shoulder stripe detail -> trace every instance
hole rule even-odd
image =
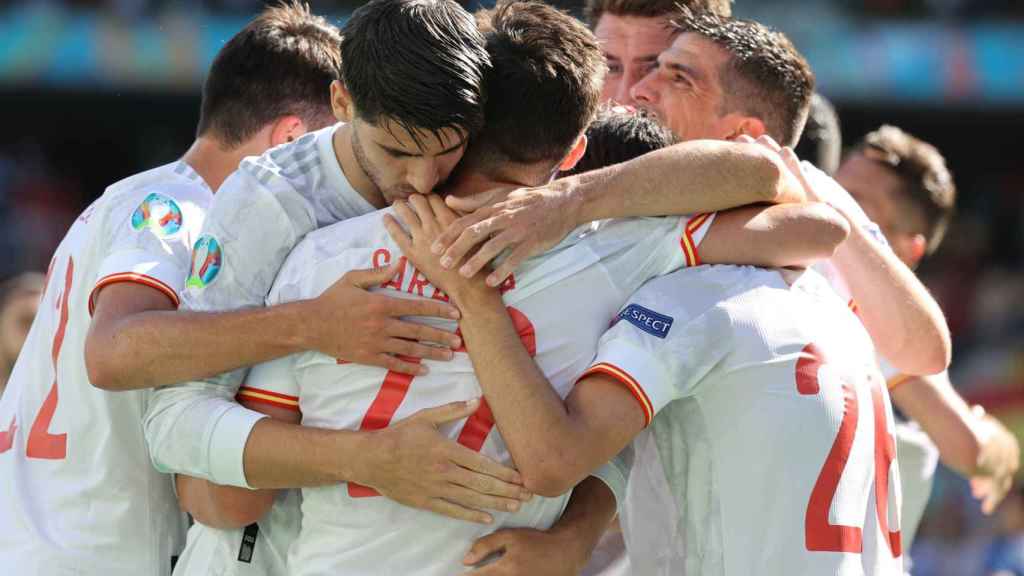
[[[298,397],[287,395],[265,390],[242,386],[237,394],[236,399],[266,404],[292,410],[297,412],[300,410]]]
[[[88,311],[91,317],[95,307],[95,299],[100,290],[107,286],[119,283],[127,282],[136,283],[148,286],[157,290],[165,294],[171,301],[175,308],[179,308],[180,302],[177,292],[165,283],[153,277],[137,273],[115,273],[102,278],[97,282],[89,296],[88,303]]]
[[[606,362],[602,362],[592,366],[583,373],[577,380],[577,382],[590,375],[600,373],[611,377],[619,381],[628,389],[640,405],[644,414],[645,422],[644,427],[649,426],[654,416],[654,410],[653,405],[644,390],[634,378],[625,371],[614,365]]]
[[[694,233],[699,230],[710,217],[710,213],[703,213],[695,216],[686,224],[680,241],[687,267],[699,266],[701,263],[696,243],[693,238]]]
[[[913,376],[906,374],[898,374],[890,378],[887,382],[887,387],[890,391],[895,389],[910,380]]]

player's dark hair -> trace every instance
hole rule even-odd
[[[675,16],[681,4],[696,11],[709,11],[726,18],[732,15],[732,0],[586,0],[584,4],[584,15],[587,23],[592,29],[596,27],[602,15],[606,13],[618,16],[654,17]]]
[[[32,271],[18,274],[0,281],[0,316],[15,296],[26,293],[41,291],[45,289],[45,276],[41,273]]]
[[[674,143],[674,137],[670,131],[649,114],[642,110],[634,110],[619,106],[602,108],[586,130],[588,141],[586,153],[571,171],[562,172],[565,176],[595,170],[630,160],[653,151],[661,149]]]
[[[543,161],[557,162],[563,158],[589,123],[597,110],[605,67],[603,54],[594,35],[575,18],[542,2],[530,0],[500,1],[494,10],[485,42],[494,66],[487,76],[488,101],[486,108],[487,122],[465,155],[475,169],[485,171],[508,163],[531,164]]]
[[[953,215],[957,191],[944,157],[936,147],[893,126],[885,125],[868,134],[855,148],[855,152],[863,154],[867,158],[883,164],[899,176],[903,183],[902,190],[906,203],[918,211],[923,218],[925,229],[920,231],[928,241],[927,254],[933,253],[941,243]]]
[[[731,57],[719,72],[723,96],[723,113],[739,112],[760,119],[765,125],[768,134],[784,145],[793,146],[799,140],[807,115],[816,80],[808,63],[783,33],[752,21],[722,18],[708,12],[695,12],[683,7],[679,18],[675,23],[682,32],[697,34],[721,47]]]
[[[330,100],[330,83],[338,77],[340,62],[339,46],[341,39],[338,29],[321,17],[311,14],[307,5],[296,2],[288,2],[265,10],[225,44],[217,54],[204,84],[197,136],[211,135],[230,148],[239,145],[270,123],[286,115],[299,116],[310,130],[334,123]]]
[[[425,132],[437,135],[442,129],[461,129],[473,135],[484,123],[484,75],[490,68],[490,60],[481,35],[472,16],[453,0],[372,0],[355,11],[342,30],[342,80],[352,99],[360,119],[375,126],[385,119],[401,127],[419,144],[419,134]]]
[[[812,97],[808,117],[800,140],[794,150],[799,158],[809,161],[823,171],[831,175],[837,170],[842,158],[842,138],[839,118],[834,107],[830,101],[819,93],[814,93]]]

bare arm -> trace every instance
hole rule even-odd
[[[433,248],[447,268],[456,266],[477,246],[481,247],[461,268],[465,276],[472,276],[507,248],[511,250],[509,257],[488,278],[488,284],[497,285],[525,260],[552,247],[577,226],[599,219],[639,216],[679,215],[721,210],[759,202],[801,202],[806,198],[799,182],[786,168],[777,154],[760,145],[710,141],[694,141],[675,145],[608,168],[562,179],[543,187],[513,191],[501,190],[468,198],[449,197],[447,201],[454,209],[472,213],[453,221]]]
[[[503,529],[477,540],[464,559],[464,564],[471,565],[478,563],[494,554],[501,553],[501,558],[469,573],[479,576],[512,576],[575,576],[583,570],[600,539],[615,515],[615,500],[610,489],[600,480],[594,477],[589,477],[576,487],[562,516],[548,531],[528,529]]]
[[[983,498],[983,511],[990,514],[1012,486],[1013,478],[1019,466],[1019,448],[1016,438],[997,420],[981,410],[971,408],[952,386],[946,373],[924,377],[911,377],[892,390],[891,397],[896,406],[919,424],[938,447],[942,462],[962,475],[971,479],[977,496]]]
[[[126,390],[146,388],[205,378],[303,350],[318,350],[335,357],[415,374],[423,367],[396,359],[388,352],[441,360],[451,359],[450,348],[427,346],[407,339],[437,342],[454,349],[460,342],[453,334],[423,325],[403,322],[399,316],[421,315],[457,318],[457,311],[443,302],[394,299],[364,291],[366,287],[387,279],[388,271],[360,271],[347,275],[316,299],[274,306],[213,313],[175,311],[164,293],[141,284],[123,283],[107,286],[98,293],[85,349],[87,370],[94,386],[108,390]]]
[[[808,203],[738,208],[718,213],[700,245],[700,260],[706,264],[745,264],[768,267],[807,266],[820,260],[832,257],[836,250],[847,237],[849,230],[848,222],[836,211],[822,203]]]
[[[810,198],[828,203],[850,220],[850,237],[838,249],[832,261],[848,285],[860,311],[860,316],[880,354],[902,372],[915,375],[934,374],[945,370],[951,358],[951,340],[943,313],[934,299],[910,269],[889,249],[872,238],[858,219],[843,207],[843,203],[831,198],[849,195],[834,180],[814,169],[802,170],[796,156],[787,148],[783,153],[788,166],[803,182]]]

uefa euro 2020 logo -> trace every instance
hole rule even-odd
[[[218,274],[222,263],[222,251],[217,240],[212,235],[202,235],[196,243],[193,249],[190,275],[186,283],[187,288],[203,288],[210,284]]]
[[[132,215],[131,224],[134,230],[141,231],[148,228],[155,234],[161,237],[173,235],[181,229],[183,217],[180,209],[173,199],[158,193],[151,193],[145,198]]]

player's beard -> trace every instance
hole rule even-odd
[[[418,192],[405,182],[387,189],[384,188],[381,183],[383,179],[381,175],[381,171],[373,164],[367,156],[361,144],[358,130],[353,127],[352,136],[352,143],[353,155],[360,168],[366,175],[386,204],[389,205],[399,198],[407,198]]]

